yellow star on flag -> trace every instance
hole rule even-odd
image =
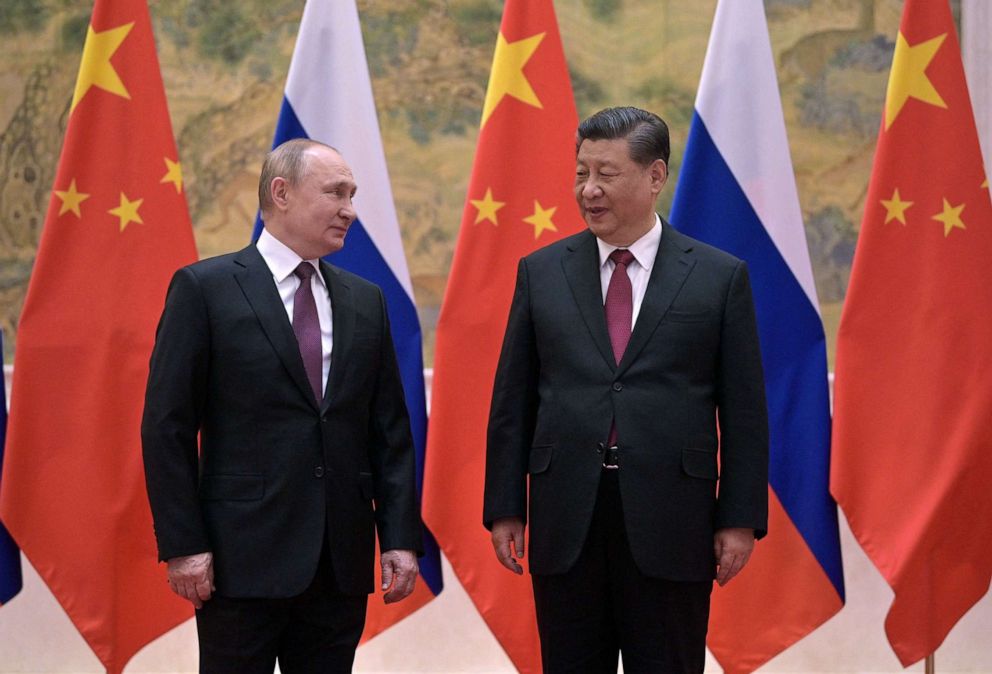
[[[485,126],[486,122],[496,107],[505,96],[509,95],[536,108],[544,108],[522,70],[547,34],[543,32],[512,43],[508,43],[501,32],[498,36],[484,106],[481,126]]]
[[[91,196],[88,194],[78,192],[75,179],[72,179],[68,190],[64,191],[54,190],[54,194],[62,201],[59,212],[59,216],[71,211],[75,214],[77,218],[81,218],[81,213],[80,204]]]
[[[495,201],[493,197],[491,188],[487,188],[484,198],[480,200],[470,200],[470,202],[478,211],[474,224],[478,224],[484,220],[490,220],[493,225],[498,225],[497,218],[497,211],[505,206],[505,202]]]
[[[181,166],[179,162],[174,162],[167,157],[163,157],[167,168],[167,172],[160,181],[160,183],[174,183],[177,193],[181,193],[183,180]]]
[[[108,211],[112,215],[117,216],[120,220],[120,231],[123,232],[127,225],[132,222],[136,222],[140,224],[144,224],[138,211],[143,202],[143,199],[138,199],[131,202],[122,191],[120,194],[120,205],[117,207]]]
[[[987,176],[981,186],[983,188],[987,189],[989,188],[989,184]]]
[[[965,207],[964,203],[953,208],[946,198],[943,201],[943,209],[942,213],[932,216],[932,219],[942,222],[944,225],[944,234],[946,238],[954,228],[966,229],[960,215]]]
[[[534,236],[536,240],[545,230],[558,231],[552,220],[553,216],[558,207],[552,207],[548,209],[544,209],[536,199],[534,202],[534,214],[522,219],[526,222],[534,226]]]
[[[946,38],[946,33],[916,45],[910,46],[900,31],[897,38],[892,68],[888,84],[885,105],[885,130],[889,129],[909,98],[915,98],[926,103],[942,108],[948,107],[925,72]]]
[[[891,200],[881,200],[882,205],[886,208],[886,215],[885,224],[889,223],[891,220],[895,219],[906,225],[905,212],[915,202],[902,201],[898,189],[895,189]]]
[[[71,112],[94,85],[108,92],[130,100],[130,95],[110,60],[134,26],[134,22],[111,29],[99,32],[94,31],[91,24],[88,28],[71,107]]]

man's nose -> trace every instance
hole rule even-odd
[[[581,194],[583,198],[594,198],[599,196],[602,194],[602,190],[598,182],[594,179],[590,177],[582,186]]]

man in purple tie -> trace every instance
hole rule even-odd
[[[627,674],[703,672],[711,582],[726,583],[741,570],[767,526],[768,431],[758,336],[746,265],[736,258],[680,234],[655,213],[655,203],[668,178],[669,133],[659,116],[634,108],[610,108],[597,113],[578,126],[575,195],[589,230],[545,247],[522,259],[495,381],[489,424],[484,518],[501,564],[521,574],[525,524],[530,521],[529,556],[545,672],[616,672],[619,652]]]
[[[168,580],[175,592],[196,606],[201,673],[271,674],[277,660],[283,673],[349,672],[365,620],[367,594],[373,591],[373,562],[376,530],[380,542],[385,602],[399,601],[412,592],[422,531],[416,501],[413,445],[382,292],[373,284],[320,260],[341,248],[354,217],[355,180],[347,163],[335,149],[306,139],[282,143],[265,157],[259,183],[259,200],[265,229],[257,242],[238,252],[198,262],[177,271],[169,289],[152,356],[142,426],[145,473],[161,561],[168,562]]]

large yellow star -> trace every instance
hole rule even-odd
[[[94,31],[91,24],[88,29],[71,107],[72,111],[90,89],[95,86],[109,92],[130,100],[130,95],[110,61],[133,27],[135,22],[100,32]]]
[[[880,200],[887,212],[885,222],[886,224],[895,219],[906,225],[905,212],[915,202],[902,201],[899,194],[899,190],[895,189],[891,200]]]
[[[523,218],[523,221],[534,226],[534,235],[536,240],[545,230],[558,231],[552,220],[553,216],[558,207],[552,207],[548,209],[542,208],[539,202],[535,199],[534,204],[534,213],[530,216]]]
[[[144,224],[138,211],[143,202],[143,199],[138,199],[131,202],[122,191],[120,194],[120,205],[117,207],[108,211],[112,215],[117,216],[120,220],[120,231],[123,232],[127,225],[132,222],[136,222],[140,224]]]
[[[538,47],[546,33],[541,33],[512,43],[508,43],[501,32],[498,36],[489,82],[485,99],[481,126],[485,126],[486,122],[496,107],[507,94],[523,102],[538,108],[544,108],[522,70]]]
[[[71,211],[75,214],[77,218],[81,218],[80,204],[91,196],[88,194],[78,192],[75,179],[72,179],[68,190],[64,191],[54,190],[54,194],[62,201],[59,212],[59,216]]]
[[[915,98],[926,103],[942,108],[948,107],[927,76],[925,72],[946,38],[946,33],[911,47],[900,31],[897,38],[892,68],[887,89],[885,108],[885,130],[889,129],[909,98]]]
[[[482,200],[470,200],[470,202],[478,211],[474,224],[478,224],[484,220],[490,220],[493,225],[498,225],[497,218],[497,211],[505,206],[505,202],[494,201],[491,188],[487,188],[486,194]]]
[[[954,228],[966,229],[960,215],[965,207],[964,203],[953,208],[946,198],[943,201],[943,209],[942,213],[932,216],[932,219],[942,222],[944,225],[944,234],[946,238]]]
[[[167,157],[163,157],[167,168],[167,172],[160,181],[160,183],[174,183],[177,193],[181,193],[183,180],[180,162],[174,162]]]

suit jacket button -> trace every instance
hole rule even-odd
[[[618,392],[622,391],[623,387],[622,383],[620,382],[615,382],[612,387],[614,391]]]
[[[324,474],[324,467],[320,465],[314,467],[313,473],[316,478],[322,478]]]

